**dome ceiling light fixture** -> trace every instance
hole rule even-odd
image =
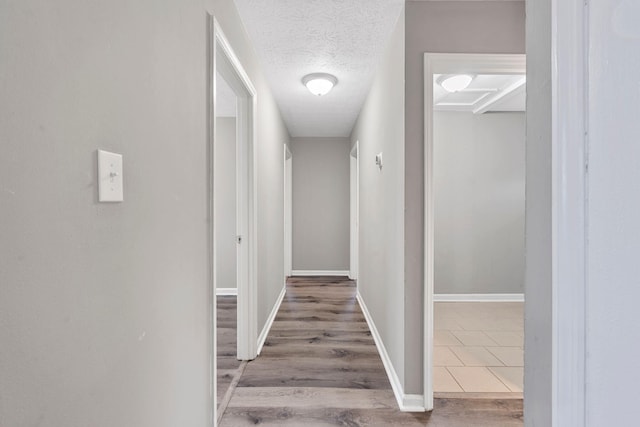
[[[332,90],[332,88],[336,85],[338,81],[336,77],[330,74],[324,73],[313,73],[307,75],[303,77],[302,82],[312,94],[319,96],[323,96]]]
[[[438,79],[438,83],[447,91],[451,93],[457,92],[466,89],[473,80],[473,76],[466,74],[458,74],[456,75],[443,75]]]

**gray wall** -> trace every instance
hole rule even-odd
[[[435,264],[435,293],[453,294],[460,293],[524,293],[525,145],[525,113],[492,113],[482,114],[435,112],[434,117]]]
[[[293,165],[293,270],[349,271],[349,220],[350,216],[349,171],[349,158],[350,144],[348,138],[292,138]]]
[[[373,85],[364,105],[351,136],[352,145],[359,141],[360,190],[359,195],[360,208],[359,229],[359,266],[358,289],[373,319],[399,379],[406,391],[406,385],[415,374],[412,366],[406,367],[405,354],[405,324],[404,247],[403,243],[404,217],[404,75],[405,71],[404,44],[405,16],[403,10],[380,63]],[[383,167],[380,171],[375,164],[375,155],[383,152]]]
[[[409,390],[416,393],[421,392],[423,335],[422,327],[424,260],[423,238],[424,234],[424,110],[423,106],[424,88],[424,75],[423,64],[425,52],[442,53],[525,53],[525,2],[479,1],[466,1],[442,2],[406,1],[406,15],[405,116],[405,153],[404,187],[405,213],[404,242],[406,295],[405,322],[416,327],[405,328],[407,347],[407,361],[413,375],[409,377]]]
[[[526,426],[552,426],[552,413],[554,391],[552,381],[552,324],[553,316],[552,293],[552,274],[551,173],[552,110],[551,85],[552,66],[551,61],[551,0],[527,2],[527,79],[526,210],[525,239],[526,243],[525,292],[525,361],[524,392],[526,396],[524,413]]]
[[[4,426],[135,426],[139,427],[208,426],[212,410],[210,400],[211,296],[208,282],[207,109],[207,11],[214,12],[258,92],[258,134],[259,330],[283,287],[283,261],[282,248],[283,222],[282,143],[289,138],[232,1],[112,0],[108,5],[98,2],[23,0],[0,2],[0,77],[2,89],[0,108],[0,423]],[[99,147],[124,154],[125,203],[97,204],[96,151]]]
[[[216,287],[221,288],[237,288],[237,249],[236,204],[237,200],[236,191],[236,119],[232,117],[216,117],[216,141],[214,161],[215,165],[214,169],[215,173],[214,182],[216,195],[215,214],[215,228],[217,244],[215,248],[216,266]]]
[[[590,22],[588,29],[590,42],[589,59],[589,105],[588,118],[589,128],[588,227],[587,311],[586,362],[587,388],[586,416],[588,427],[607,425],[630,426],[636,423],[637,407],[640,397],[640,371],[636,368],[640,355],[640,339],[638,303],[640,299],[640,170],[640,126],[638,122],[640,115],[640,57],[630,52],[636,52],[640,43],[640,6],[636,1],[599,2],[589,6]]]

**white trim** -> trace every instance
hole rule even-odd
[[[237,325],[238,337],[237,357],[241,360],[253,360],[257,355],[257,220],[256,210],[257,202],[257,152],[256,148],[257,134],[256,130],[257,104],[257,92],[216,19],[210,14],[209,17],[213,28],[212,57],[213,104],[213,114],[215,114],[215,96],[218,72],[225,73],[230,77],[227,81],[237,94],[237,119],[238,133],[237,168],[239,193],[238,202],[238,235],[243,236],[242,243],[238,245],[238,299],[237,303],[238,317]],[[218,61],[217,54],[223,55],[229,63]],[[238,91],[243,92],[245,96],[240,96]],[[215,119],[214,126],[213,138],[215,138]]]
[[[237,296],[238,294],[238,289],[236,288],[216,288],[216,295],[219,296]]]
[[[588,158],[588,73],[589,67],[588,2],[581,0],[551,1],[551,90],[552,94],[551,179],[552,281],[551,285],[552,327],[551,333],[552,423],[554,427],[574,427],[583,426],[587,423],[586,410],[586,334],[587,244],[586,232],[588,220],[587,216]]]
[[[285,283],[268,318],[258,338],[257,347],[257,351],[258,355],[260,354],[272,325],[279,310],[286,293],[286,283]]]
[[[292,276],[345,276],[349,277],[349,271],[347,270],[292,270]]]
[[[213,427],[217,426],[217,318],[216,289],[216,268],[214,248],[215,238],[214,179],[214,154],[215,114],[214,108],[215,96],[215,32],[213,15],[208,14],[207,79],[207,173],[207,214],[208,220],[207,252],[209,308],[209,319],[207,319],[207,328],[210,328],[208,335],[211,340],[209,344],[209,397],[210,415],[209,425]]]
[[[402,394],[402,404],[399,409],[403,412],[425,412],[424,401],[424,395],[416,394]]]
[[[390,359],[380,335],[359,291],[356,292],[356,297],[367,323],[383,363],[386,372],[392,387],[393,392],[400,410],[404,412],[425,412],[424,401],[424,396],[415,394],[405,394],[402,385]]]
[[[434,302],[524,302],[524,294],[434,294],[433,299]]]
[[[423,370],[424,404],[427,410],[433,410],[433,318],[434,286],[434,203],[433,168],[433,74],[442,74],[470,73],[477,74],[526,74],[526,56],[514,54],[454,54],[424,53],[424,209],[424,314],[423,318],[424,328]]]

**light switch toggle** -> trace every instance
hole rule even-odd
[[[382,170],[383,164],[382,155],[382,151],[375,156],[375,163],[379,170]]]
[[[98,196],[100,202],[123,202],[123,166],[122,155],[102,150],[98,150]]]

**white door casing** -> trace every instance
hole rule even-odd
[[[209,259],[210,315],[209,323],[211,327],[210,366],[211,426],[217,425],[216,356],[217,347],[216,324],[216,309],[215,246],[216,238],[214,225],[216,196],[213,187],[216,120],[215,120],[217,76],[219,72],[237,95],[237,147],[236,151],[237,195],[237,220],[238,250],[237,254],[238,318],[237,326],[238,336],[237,358],[241,360],[253,360],[257,355],[257,217],[255,211],[257,205],[256,160],[256,127],[257,93],[249,77],[237,57],[214,16],[209,15],[208,85],[209,89],[208,134],[208,160],[209,216],[212,220],[209,226]]]
[[[433,354],[434,290],[434,199],[433,176],[434,159],[433,122],[433,74],[526,74],[526,56],[519,54],[466,54],[424,53],[424,59],[424,127],[425,142],[424,157],[424,186],[425,190],[424,204],[425,225],[424,244],[425,251],[424,268],[424,353],[423,362],[424,382],[423,386],[425,411],[433,410]]]

